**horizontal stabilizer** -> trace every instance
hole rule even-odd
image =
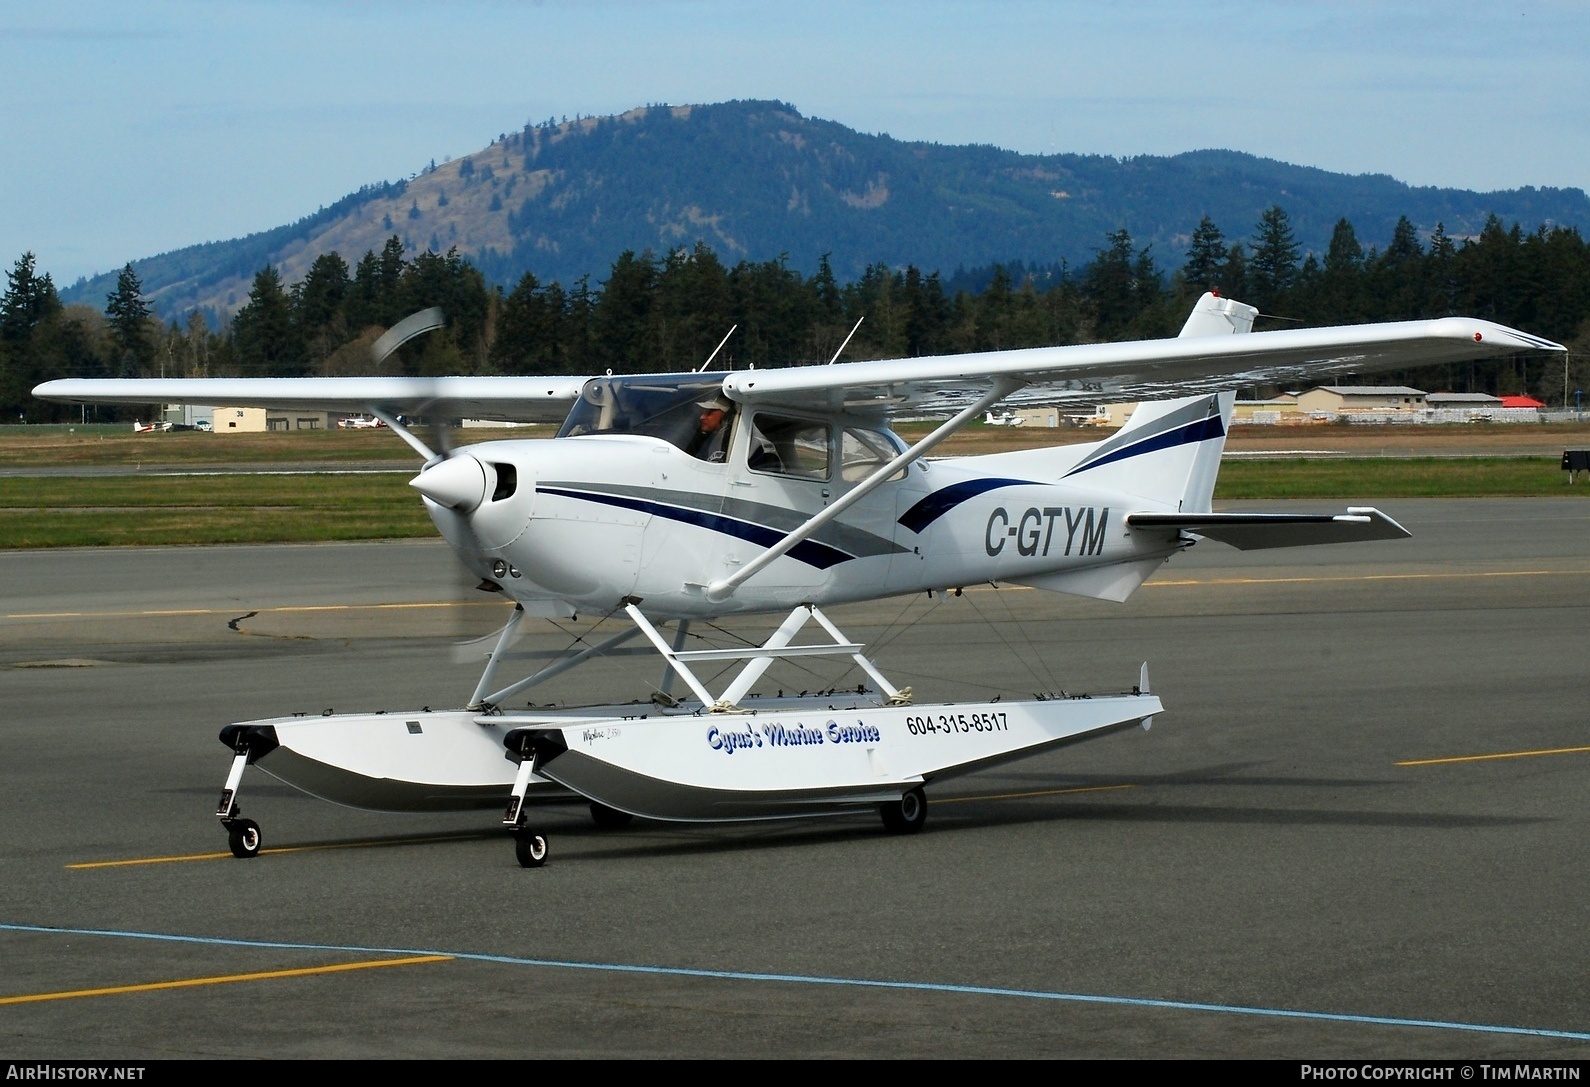
[[[1127,516],[1127,525],[1133,529],[1157,529],[1185,531],[1216,540],[1242,550],[1248,550],[1406,538],[1412,535],[1393,519],[1373,507],[1350,507],[1345,514],[1234,513],[1132,513]]]

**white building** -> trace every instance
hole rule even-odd
[[[1426,395],[1423,391],[1404,386],[1321,386],[1300,394],[1296,399],[1300,411],[1339,414],[1358,412],[1416,412],[1424,408]]]

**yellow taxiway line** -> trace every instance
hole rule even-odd
[[[259,856],[312,851],[387,847],[448,841],[457,842],[480,840],[496,836],[485,832],[476,834],[430,836],[426,837],[278,847],[261,849]],[[79,870],[234,858],[228,851],[206,853],[77,863],[65,865],[66,869]]]
[[[1484,571],[1333,576],[1311,576],[1260,578],[1217,578],[1174,580],[1150,580],[1144,584],[1143,588],[1245,585],[1373,582],[1382,581],[1467,579],[1563,575],[1578,576],[1590,572],[1582,570],[1522,570],[1518,571]]]
[[[453,957],[446,955],[424,955],[291,969],[206,977],[111,987],[0,997],[0,1005],[24,1004],[67,999],[145,992],[243,982],[308,976],[385,967],[451,961]]]
[[[1416,760],[1398,761],[1395,765],[1401,767],[1419,766],[1516,758],[1590,752],[1590,745],[1573,747],[1450,757]]]

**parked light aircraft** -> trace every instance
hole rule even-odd
[[[456,711],[285,717],[227,725],[220,735],[235,754],[217,812],[238,857],[259,852],[260,827],[239,812],[241,777],[251,764],[328,801],[389,812],[505,808],[520,863],[533,868],[547,859],[547,839],[529,820],[530,801],[585,798],[598,822],[744,820],[818,815],[876,807],[889,830],[912,833],[924,825],[926,784],[1153,720],[1164,709],[1149,689],[1146,663],[1130,694],[915,706],[822,611],[833,604],[1003,581],[1120,602],[1173,555],[1205,538],[1245,549],[1400,538],[1409,533],[1378,509],[1352,506],[1336,514],[1216,513],[1210,503],[1237,387],[1562,349],[1558,344],[1485,321],[1464,318],[1252,333],[1256,309],[1211,293],[1201,297],[1178,338],[767,370],[560,377],[58,380],[37,387],[36,396],[71,403],[213,403],[365,413],[384,422],[425,460],[411,484],[464,566],[516,604],[465,707]],[[1124,428],[1099,442],[968,457],[923,459],[943,439],[996,405],[1085,404],[1141,401]],[[659,694],[649,703],[515,710],[508,702],[534,685],[640,637],[667,662]],[[577,646],[530,676],[499,686],[497,676],[524,619],[579,614],[628,620],[606,640]],[[752,691],[776,659],[820,655],[847,656],[872,684],[849,696],[759,697]],[[562,420],[555,439],[494,441],[453,448],[440,425],[429,443],[402,419]],[[692,625],[728,615],[788,613],[765,644],[743,649],[687,649]],[[904,412],[948,418],[913,444],[892,432],[889,419]],[[381,352],[441,322],[434,310],[401,322],[377,343]],[[699,665],[742,664],[727,686],[709,690]],[[809,621],[827,638],[795,643]],[[689,695],[670,694],[676,676]]]

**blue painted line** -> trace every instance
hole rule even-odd
[[[279,942],[147,932],[73,928],[0,923],[0,931],[109,937],[257,949],[401,955],[439,955],[464,960],[523,966],[649,975],[834,986],[1005,997],[1093,1004],[1402,1027],[1410,1027],[1590,1041],[1590,1033],[1533,1028],[1195,1002],[942,983],[899,981],[626,964],[552,960],[450,950]]]

